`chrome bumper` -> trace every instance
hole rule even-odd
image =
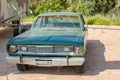
[[[74,66],[81,65],[85,62],[85,58],[83,57],[74,57],[70,58],[64,57],[23,57],[22,59],[22,63],[19,56],[7,56],[7,58],[8,62],[13,63],[17,64],[15,63],[23,64],[33,65],[40,66]],[[37,65],[37,61],[42,61],[40,60],[45,61],[51,61],[51,65]]]

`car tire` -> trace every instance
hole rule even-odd
[[[21,33],[25,33],[23,32],[27,31],[27,29],[23,29],[22,28]]]
[[[15,28],[17,29],[14,29],[13,33],[13,37],[17,36],[19,33],[19,28]]]
[[[79,74],[85,73],[84,72],[84,64],[80,66],[75,66],[75,72]]]
[[[14,20],[16,21],[12,21],[12,24],[17,24],[19,25],[14,25],[11,27],[19,27],[20,23],[20,21],[18,20]]]
[[[26,29],[22,29],[19,33],[19,28],[15,28],[17,29],[14,29],[13,33],[13,37],[14,37],[28,30]]]
[[[29,65],[21,64],[16,64],[18,70],[21,71],[27,71],[29,69]]]

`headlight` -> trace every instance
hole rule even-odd
[[[10,45],[9,50],[11,52],[17,52],[18,49],[16,45]]]
[[[82,47],[74,47],[74,53],[76,54],[80,54],[82,51]]]

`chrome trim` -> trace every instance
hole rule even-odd
[[[74,57],[70,58],[64,57],[24,57],[22,58],[23,62],[21,63],[20,62],[20,57],[18,56],[7,56],[7,60],[11,63],[16,63],[14,64],[18,63],[21,64],[25,64],[38,66],[37,64],[36,63],[37,60],[48,60],[52,61],[52,65],[48,65],[49,67],[56,66],[74,66],[81,65],[85,62],[85,58],[83,57]],[[40,66],[44,66],[43,65],[39,65]],[[45,65],[44,67],[46,67]]]
[[[54,47],[52,46],[42,46],[36,45],[36,47]]]
[[[20,51],[15,54],[20,54],[33,55],[37,55],[35,54],[40,55],[64,55],[62,56],[67,55],[74,55],[74,53],[72,52],[64,52],[52,53],[40,53],[28,52],[24,52]]]

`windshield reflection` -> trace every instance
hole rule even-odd
[[[78,16],[65,16],[59,15],[61,16],[42,16],[38,17],[38,18],[35,23],[33,27],[34,28],[42,28],[40,27],[45,28],[54,28],[52,27],[58,28],[62,27],[63,28],[80,28],[80,25]]]

